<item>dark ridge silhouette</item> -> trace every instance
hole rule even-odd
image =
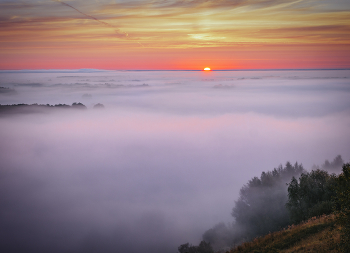
[[[71,108],[80,109],[87,109],[85,105],[81,103],[78,103],[74,102],[71,107]]]
[[[4,105],[0,105],[0,115],[5,115],[22,114],[43,113],[45,113],[59,110],[64,109],[77,109],[84,110],[88,108],[83,104],[74,102],[71,106],[66,104],[58,104],[54,105],[46,104],[23,104],[25,103],[20,104]]]

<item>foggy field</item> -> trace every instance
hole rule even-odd
[[[250,179],[289,161],[302,163],[305,169],[310,170],[312,166],[341,155],[346,163],[350,161],[350,70],[299,71],[103,71],[86,70],[82,71],[0,71],[0,104],[62,104],[83,103],[88,110],[61,110],[49,112],[0,114],[0,252],[138,252],[175,253],[179,245],[186,242],[198,244],[204,231],[219,222],[232,222],[231,211],[240,189]],[[106,108],[97,110],[92,107],[99,102]]]

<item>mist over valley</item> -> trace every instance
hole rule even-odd
[[[304,169],[310,171],[313,165],[319,165],[340,155],[345,162],[350,162],[350,70],[274,71],[102,71],[85,70],[78,71],[0,71],[0,243],[3,252],[175,252],[180,244],[188,242],[198,245],[204,232],[219,223],[231,224],[233,220],[231,213],[243,185],[251,179],[288,162],[302,164]],[[45,110],[59,104],[72,106],[82,102],[86,110]],[[2,109],[4,105],[45,105],[38,110]],[[98,104],[104,105],[98,110],[93,108]]]

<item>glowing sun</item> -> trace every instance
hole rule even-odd
[[[205,67],[204,70],[205,71],[209,71],[212,70],[208,67]]]

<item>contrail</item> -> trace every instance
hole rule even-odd
[[[106,22],[100,20],[90,15],[83,12],[82,12],[76,8],[72,6],[71,5],[61,1],[62,0],[51,0],[57,2],[58,2],[64,5],[73,9],[83,15],[91,19],[93,19],[98,22],[106,26],[113,28],[120,37],[124,37],[124,38],[128,37],[128,34],[125,32],[121,32],[120,29]]]

